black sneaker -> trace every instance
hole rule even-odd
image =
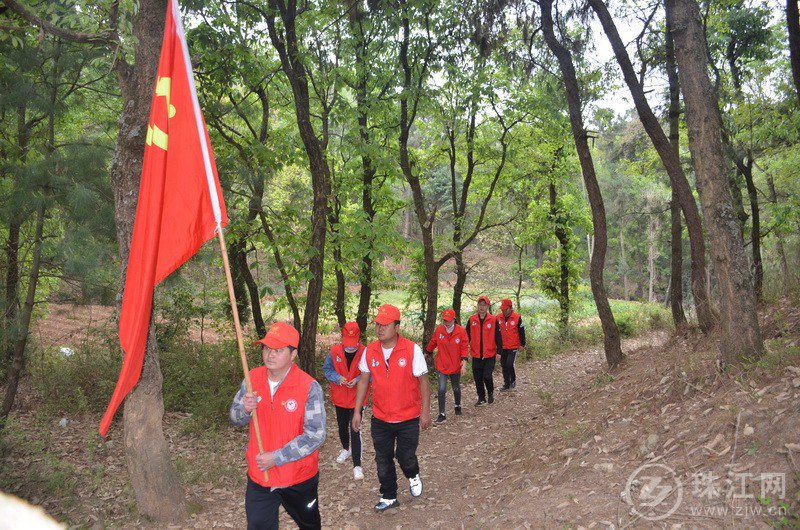
[[[462,411],[460,406],[456,406],[455,409],[455,414],[456,416],[460,416],[462,415]]]
[[[515,389],[516,385],[516,382],[515,381],[510,384],[509,389]]]
[[[504,392],[510,390],[510,385],[503,385],[503,387],[499,389],[500,392]]]
[[[478,401],[474,404],[477,408],[477,406],[481,406],[487,403],[486,402],[484,399],[478,399]]]
[[[488,402],[489,404],[493,404],[494,402],[494,398],[493,394],[489,394],[488,398]]]
[[[394,499],[389,499],[381,498],[374,508],[375,512],[379,513],[399,506],[399,502],[396,498]]]
[[[444,414],[439,414],[436,420],[435,420],[437,424],[441,424],[445,422],[446,420],[446,415]]]

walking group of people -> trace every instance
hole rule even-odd
[[[299,339],[299,331],[285,322],[275,322],[261,341],[263,365],[250,371],[252,391],[248,392],[244,380],[234,399],[230,411],[230,419],[235,425],[251,427],[247,449],[248,479],[245,501],[248,529],[278,528],[278,508],[281,504],[300,528],[321,528],[318,498],[318,451],[326,437],[326,413],[321,385],[295,364]],[[367,345],[361,344],[361,330],[356,322],[348,322],[342,329],[342,341],[332,347],[324,362],[323,373],[330,383],[330,394],[336,413],[341,450],[335,460],[341,464],[352,458],[354,480],[363,479],[361,434],[365,401],[371,394],[372,412],[370,424],[381,496],[374,508],[377,513],[399,506],[395,459],[409,482],[409,492],[412,497],[422,496],[424,487],[416,454],[421,430],[431,427],[430,394],[427,363],[421,347],[400,334],[401,314],[396,306],[385,304],[380,307],[374,320],[377,339]],[[462,415],[460,377],[466,374],[467,360],[471,357],[477,395],[476,406],[494,403],[493,371],[496,357],[500,356],[504,383],[500,391],[512,390],[516,385],[515,362],[518,351],[526,345],[525,329],[519,314],[513,311],[511,300],[503,299],[499,315],[491,315],[489,297],[478,298],[477,312],[469,318],[466,327],[458,325],[453,309],[443,311],[441,325],[437,326],[426,349],[434,358],[438,381],[438,425],[446,421],[446,387],[450,379],[454,398],[454,415]]]

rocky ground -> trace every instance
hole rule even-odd
[[[761,362],[721,376],[714,367],[714,341],[694,333],[678,336],[664,330],[624,341],[627,362],[612,373],[606,371],[601,349],[594,348],[518,364],[517,390],[498,394],[494,405],[473,408],[475,392],[471,382],[464,386],[465,410],[462,417],[452,415],[452,395],[448,395],[448,421],[423,432],[418,453],[426,491],[421,498],[411,499],[403,481],[399,509],[376,515],[371,510],[379,495],[368,426],[365,435],[364,481],[353,482],[350,465],[333,462],[339,450],[334,414],[329,414],[329,436],[321,451],[320,505],[326,528],[450,528],[479,527],[614,528],[637,527],[745,528],[800,525],[800,467],[800,310],[785,301],[766,313],[762,323],[770,354]],[[151,527],[137,515],[132,491],[127,484],[120,428],[114,429],[105,443],[94,434],[98,419],[94,414],[70,420],[66,426],[36,413],[35,404],[28,403],[14,418],[2,469],[15,477],[8,491],[41,506],[61,521],[84,526]],[[165,428],[187,491],[191,516],[183,526],[197,528],[244,528],[244,429],[203,435],[185,433],[186,416],[168,414]],[[294,527],[283,513],[284,528]]]

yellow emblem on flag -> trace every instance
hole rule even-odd
[[[156,85],[155,93],[157,97],[164,97],[166,101],[168,119],[174,117],[176,113],[176,108],[170,104],[171,78],[165,77],[158,77]],[[154,145],[166,151],[168,146],[168,134],[162,130],[154,123],[148,125],[146,140],[147,146]]]

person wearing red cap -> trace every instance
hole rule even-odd
[[[360,342],[360,329],[356,321],[346,322],[342,329],[342,341],[332,347],[324,362],[323,371],[330,384],[330,390],[331,400],[335,406],[338,429],[342,449],[336,459],[337,463],[344,463],[347,458],[352,456],[354,479],[359,480],[364,478],[362,463],[362,441],[360,432],[352,431],[351,422],[355,406],[356,392],[356,385],[361,377],[358,365],[365,348]]]
[[[374,508],[376,512],[381,512],[398,506],[395,456],[404,474],[409,480],[409,490],[412,497],[419,497],[424,492],[416,451],[419,443],[420,429],[426,429],[431,425],[430,410],[430,392],[425,359],[420,346],[399,334],[401,312],[393,305],[386,304],[381,306],[375,319],[377,340],[368,345],[359,364],[362,377],[358,384],[352,426],[355,431],[360,432],[362,424],[361,408],[366,397],[368,386],[372,385],[372,410],[371,433],[376,454],[375,458],[381,496]]]
[[[256,343],[261,345],[264,365],[250,370],[252,392],[247,393],[244,381],[234,399],[229,413],[232,423],[239,426],[250,425],[250,434],[246,454],[248,469],[248,481],[245,499],[245,507],[249,529],[278,528],[278,510],[281,505],[301,529],[321,529],[321,521],[318,503],[318,450],[326,437],[326,417],[322,391],[320,384],[295,364],[300,335],[295,328],[285,322],[275,322],[264,337]],[[259,452],[255,429],[259,429],[264,451]],[[258,426],[251,421],[254,410],[257,414]]]
[[[491,405],[494,401],[494,395],[493,372],[496,360],[497,349],[502,347],[502,339],[494,316],[489,311],[491,303],[487,296],[483,295],[478,298],[477,308],[478,312],[470,316],[468,325],[466,329],[470,344],[470,352],[472,356],[472,362],[473,376],[475,381],[478,399],[474,406],[484,405],[487,401]]]
[[[447,380],[450,379],[453,391],[456,415],[461,415],[461,400],[460,377],[466,373],[466,364],[468,356],[468,338],[465,329],[455,322],[455,313],[453,309],[447,309],[442,312],[443,323],[436,328],[427,347],[427,352],[432,353],[438,349],[434,362],[437,371],[438,385],[438,397],[439,414],[435,423],[440,424],[446,421],[445,405]]]
[[[504,382],[503,387],[499,390],[504,391],[514,389],[516,384],[515,361],[518,353],[520,349],[525,347],[526,341],[524,325],[521,316],[512,309],[512,303],[510,299],[503,299],[500,306],[501,312],[496,316],[497,326],[502,337],[502,347],[499,351]]]

